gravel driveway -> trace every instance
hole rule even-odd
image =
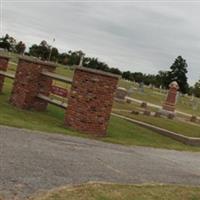
[[[16,198],[23,199],[41,190],[45,190],[64,185],[71,184],[77,184],[92,181],[102,181],[122,183],[169,183],[173,184],[200,185],[200,153],[181,152],[177,151],[138,147],[128,147],[75,137],[66,136],[57,134],[53,134],[34,132],[26,130],[0,126],[0,193],[9,198],[15,196]]]

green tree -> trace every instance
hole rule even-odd
[[[169,85],[172,81],[170,76],[170,72],[168,71],[159,71],[157,76],[157,80],[159,84],[158,85],[165,89],[166,89],[170,86]]]
[[[126,71],[122,73],[122,78],[126,79],[127,80],[133,80],[133,76],[131,72],[130,71]]]
[[[50,47],[46,41],[44,39],[39,45],[35,44],[30,47],[29,50],[29,54],[32,56],[37,57],[43,60],[48,60],[50,53]]]
[[[38,46],[37,44],[33,44],[29,49],[29,55],[35,57],[39,57],[39,53]]]
[[[188,64],[187,66],[186,60],[185,60],[180,56],[178,56],[175,61],[170,68],[171,69],[168,79],[169,77],[170,82],[173,81],[177,81],[178,85],[179,83],[180,91],[184,94],[188,92],[188,90],[189,86],[187,81],[187,77],[186,75],[188,71],[187,70]]]
[[[58,55],[58,62],[64,65],[67,65],[68,64],[69,56],[67,53],[62,53]]]
[[[68,54],[68,65],[78,65],[82,56],[85,55],[81,50],[77,51],[72,52],[74,51],[69,51]]]
[[[16,42],[15,38],[12,37],[7,34],[6,35],[0,38],[0,48],[2,48],[10,52],[14,52],[15,50]]]
[[[111,68],[110,67],[109,72],[114,74],[121,75],[123,73],[117,68]]]
[[[51,52],[49,56],[50,56],[50,61],[54,61],[54,62],[58,60],[59,52],[57,48],[53,47],[52,47],[51,51],[50,49]]]
[[[192,86],[190,86],[188,90],[188,95],[191,95],[189,96],[194,95],[194,87]]]
[[[140,83],[144,81],[144,74],[140,72],[135,72],[130,74],[132,75],[130,76],[132,80],[138,83]]]
[[[194,87],[193,92],[196,97],[200,97],[200,80],[196,83],[195,83]]]
[[[39,57],[43,60],[48,60],[50,53],[50,45],[48,45],[48,43],[44,40],[42,41],[41,42],[38,48],[39,53]]]
[[[15,47],[16,51],[16,53],[20,54],[24,54],[26,47],[25,43],[24,43],[21,41],[17,43]]]
[[[99,61],[98,58],[94,58],[86,57],[83,59],[83,66],[86,67],[94,69],[101,70],[107,72],[115,73],[119,73],[119,71],[118,71],[114,68],[109,68],[109,67],[106,63],[102,62]]]

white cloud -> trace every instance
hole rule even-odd
[[[189,83],[193,83],[199,78],[200,74],[199,70],[200,62],[199,56],[200,50],[200,28],[198,24],[200,20],[200,4],[196,3],[165,2],[161,3],[157,1],[146,1],[141,3],[128,1],[124,2],[116,2],[112,1],[108,2],[97,2],[93,1],[88,3],[81,1],[76,2],[62,1],[23,1],[13,1],[9,0],[3,3],[3,34],[8,33],[14,36],[18,39],[24,41],[28,44],[39,43],[43,38],[50,42],[56,37],[55,45],[62,51],[82,49],[87,55],[99,57],[103,61],[114,67],[118,67],[123,70],[140,71],[147,73],[155,73],[159,70],[167,70],[178,55],[182,55],[187,61],[189,65]]]

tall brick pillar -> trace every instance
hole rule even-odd
[[[41,93],[47,96],[49,95],[50,90],[52,82],[52,79],[48,77],[42,75],[41,72],[44,70],[51,72],[55,71],[56,65],[48,62],[43,62],[39,60],[28,58],[30,57],[20,57],[19,60],[16,73],[16,77],[15,79],[11,97],[10,102],[15,106],[24,109],[30,109],[32,108],[39,111],[44,111],[46,108],[48,104],[47,102],[36,97],[38,95],[37,94]]]
[[[9,57],[8,56],[4,56],[0,55],[0,70],[5,71],[6,71],[8,67]],[[4,80],[5,77],[2,75],[0,75],[0,93],[1,93],[3,88]]]
[[[174,81],[169,85],[169,89],[167,97],[165,103],[163,105],[163,110],[170,112],[174,112],[175,111],[176,99],[177,92],[179,88],[178,83],[175,81]]]
[[[66,125],[75,129],[79,131],[93,134],[102,136],[106,134],[107,129],[112,107],[114,96],[116,90],[119,77],[112,74],[90,69],[82,67],[77,67],[74,74],[73,81],[68,102],[68,106],[66,111],[65,120]]]

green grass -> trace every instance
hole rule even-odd
[[[128,103],[124,102],[119,102],[115,101],[113,105],[113,110],[117,109],[120,110],[126,110],[127,112],[134,111],[132,110],[137,111],[143,111],[144,109],[139,106],[141,105],[135,102]],[[156,108],[151,107],[149,108],[148,106],[148,110],[153,112],[153,111],[155,112],[159,110]]]
[[[126,145],[133,145],[144,146],[160,148],[172,149],[181,150],[195,150],[199,151],[200,149],[199,147],[194,147],[182,144],[182,143],[176,141],[149,130],[133,124],[124,120],[120,119],[116,117],[112,117],[110,123],[108,131],[109,135],[101,140],[108,142],[121,144]]]
[[[114,112],[133,119],[145,122],[149,124],[157,126],[161,128],[167,129],[167,130],[171,131],[187,136],[191,137],[195,137],[200,138],[200,125],[196,125],[188,123],[186,123],[176,120],[172,120],[165,118],[160,118],[152,116],[139,115],[135,115],[127,112],[120,111],[116,111]]]
[[[129,185],[107,184],[99,184],[87,184],[71,187],[65,187],[51,191],[47,193],[31,199],[34,200],[200,200],[200,188],[198,187],[177,186],[171,185]]]
[[[131,123],[121,119],[114,117],[111,118],[108,130],[108,135],[104,138],[98,138],[83,134],[79,133],[68,128],[64,127],[64,110],[52,105],[49,105],[47,111],[43,112],[30,111],[18,109],[12,106],[8,102],[12,85],[12,81],[6,79],[4,90],[4,93],[0,97],[0,107],[1,111],[0,118],[0,124],[12,126],[16,127],[42,131],[54,133],[60,133],[68,135],[87,137],[104,141],[126,145],[134,145],[155,147],[160,148],[175,149],[179,150],[200,151],[200,148],[188,146],[181,143],[175,141],[167,137],[160,135],[149,130],[135,125]]]

